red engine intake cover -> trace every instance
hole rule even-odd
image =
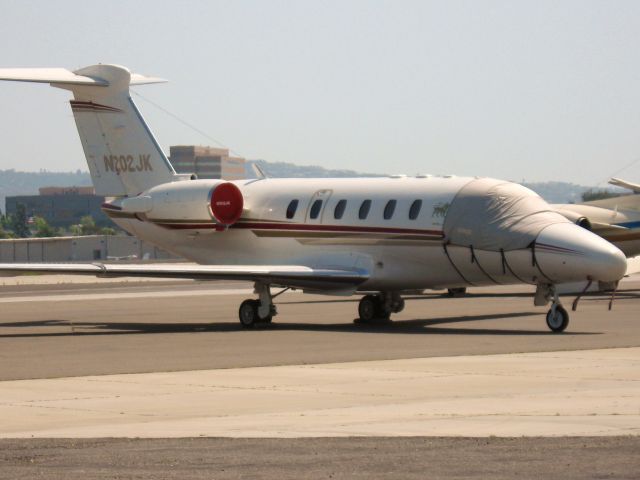
[[[243,208],[243,197],[241,191],[235,184],[226,182],[215,186],[212,193],[210,206],[212,215],[217,222],[223,225],[231,225],[237,221],[242,214]]]

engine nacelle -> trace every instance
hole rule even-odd
[[[159,185],[139,196],[124,199],[121,204],[123,211],[145,215],[148,220],[158,223],[212,223],[224,227],[234,224],[241,217],[244,206],[244,199],[241,191],[235,184],[222,180],[191,180]]]
[[[209,204],[209,208],[211,215],[219,224],[227,226],[233,224],[241,217],[244,206],[244,201],[242,193],[238,187],[234,184],[229,182],[225,182],[217,185],[210,190]]]
[[[556,211],[569,220],[577,225],[590,231],[592,230],[592,224],[588,218],[576,212],[569,210],[564,209],[560,209]]]

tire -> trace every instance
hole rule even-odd
[[[401,298],[400,298],[396,305],[394,310],[393,313],[399,313],[403,311],[405,307],[405,300]]]
[[[370,322],[376,319],[379,312],[379,302],[376,296],[372,295],[366,295],[360,300],[358,308],[358,313],[360,321],[365,323]]]
[[[546,322],[548,327],[552,332],[557,333],[563,332],[567,327],[569,323],[569,315],[567,311],[562,306],[558,305],[555,309],[555,316],[553,316],[553,309],[550,309],[547,313],[546,318]]]
[[[276,314],[276,310],[274,305],[271,305],[270,309],[270,313],[265,317],[260,317],[259,311],[260,305],[260,301],[256,299],[256,312],[257,320],[255,321],[262,323],[268,323],[266,324],[272,323],[273,316]]]
[[[257,300],[247,299],[240,304],[239,311],[239,318],[241,325],[245,328],[252,328],[259,319],[258,316],[258,308],[259,304]]]
[[[461,297],[465,295],[467,290],[466,287],[460,287],[458,288],[449,288],[447,291],[447,295],[450,297]]]

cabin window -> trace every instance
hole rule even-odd
[[[336,205],[334,211],[334,218],[337,219],[341,219],[343,216],[346,206],[347,201],[345,199],[341,199]]]
[[[288,219],[292,219],[295,215],[298,205],[299,202],[298,199],[293,199],[289,204],[286,211],[286,218]]]
[[[315,219],[319,216],[322,206],[322,202],[324,202],[320,199],[316,199],[313,203],[311,207],[309,216],[311,219]]]
[[[409,212],[409,219],[414,220],[417,218],[420,212],[422,204],[422,200],[417,199],[411,204]]]
[[[371,205],[371,200],[368,199],[363,201],[360,207],[359,212],[359,219],[363,220],[366,219],[369,213]]]
[[[396,205],[397,201],[394,199],[388,201],[385,207],[383,215],[385,220],[387,220],[391,219],[395,210]]]

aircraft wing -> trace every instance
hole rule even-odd
[[[621,233],[629,230],[627,227],[611,224],[599,222],[591,222],[592,230],[598,234],[607,233]]]
[[[635,194],[639,194],[640,192],[640,184],[631,183],[621,179],[615,178],[611,178],[608,183],[612,185],[632,190]]]
[[[320,268],[313,268],[305,266],[285,265],[206,265],[181,264],[177,265],[156,264],[152,265],[138,264],[107,264],[97,263],[91,264],[37,263],[0,263],[0,276],[14,276],[32,273],[53,274],[75,274],[102,277],[143,277],[204,280],[228,280],[261,281],[274,285],[312,290],[353,290],[369,278],[368,272],[360,269]]]

